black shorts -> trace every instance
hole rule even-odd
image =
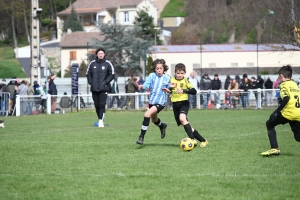
[[[276,120],[271,122],[270,120],[267,120],[266,124],[267,128],[267,130],[271,130],[272,129],[276,126],[280,124],[285,125],[283,124],[289,123],[290,127],[291,127],[292,131],[294,134],[294,138],[298,141],[300,141],[300,122],[296,121],[292,121],[287,119],[279,113],[279,114],[276,119]]]
[[[149,109],[153,106],[155,106],[157,109],[157,113],[158,113],[165,108],[163,107],[165,106],[163,106],[159,104],[149,104]]]
[[[176,122],[179,127],[181,124],[179,117],[181,113],[185,114],[187,117],[189,109],[190,104],[189,106],[189,101],[187,100],[185,101],[178,102],[174,102],[172,103],[173,107],[173,111],[175,119]]]

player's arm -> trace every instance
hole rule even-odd
[[[193,95],[197,93],[196,89],[195,88],[191,88],[189,89],[183,89],[183,93],[188,94],[193,94]]]

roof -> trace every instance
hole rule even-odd
[[[136,6],[142,2],[144,0],[78,0],[75,2],[70,6],[66,9],[56,14],[59,15],[67,15],[71,13],[72,6],[73,7],[76,12],[77,13],[94,13],[99,12],[106,9],[107,8],[115,8],[129,6]]]
[[[104,36],[100,35],[100,32],[85,32],[81,31],[83,32],[77,32],[65,33],[62,38],[61,43],[60,41],[59,46],[63,48],[80,47],[86,47],[88,46],[88,42],[91,42],[92,40],[93,39],[104,40]],[[89,46],[91,46],[90,44]]]
[[[257,51],[257,47],[259,51],[278,51],[293,50],[300,51],[300,47],[295,46],[288,44],[260,44],[257,46],[257,44],[201,44],[202,52],[242,52]],[[154,51],[157,53],[183,53],[200,52],[200,44],[198,45],[165,45],[153,46]]]

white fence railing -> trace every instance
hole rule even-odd
[[[195,96],[196,103],[192,108],[199,109],[259,109],[278,106],[278,100],[275,94],[280,91],[277,89],[258,89],[254,90],[250,90],[246,92],[239,90],[234,90],[230,92],[226,90],[199,91]],[[56,114],[90,109],[94,109],[94,105],[91,94],[81,94],[76,96],[66,95],[58,95],[54,96],[48,95],[42,106],[41,102],[37,96],[24,96],[16,95],[16,103],[15,116],[27,115],[29,113],[34,114],[40,114],[44,113],[49,114]],[[138,110],[147,109],[149,93],[137,93],[130,93],[108,94],[106,109],[113,110]],[[55,106],[57,108],[51,112],[51,98],[56,97],[57,101]],[[165,108],[168,109],[172,109],[172,105],[169,94]],[[32,109],[31,111],[28,112],[28,109]],[[31,107],[27,105],[31,103]],[[33,105],[32,106],[32,98],[33,99]]]

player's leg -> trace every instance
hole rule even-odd
[[[165,108],[163,107],[165,106],[163,106],[159,104],[154,104],[156,105],[153,105],[150,109],[153,107],[156,107],[156,111],[152,116],[151,114],[151,119],[154,124],[159,127],[161,134],[161,138],[162,140],[165,136],[166,132],[167,124],[162,122],[158,117],[158,113]]]
[[[150,117],[153,116],[157,118],[157,108],[155,106],[149,105],[151,106],[150,109],[147,110],[144,115],[144,119],[142,123],[141,132],[137,141],[136,142],[136,143],[141,145],[142,143],[143,145],[144,137],[145,135],[150,123]]]
[[[270,143],[271,149],[267,151],[261,153],[261,155],[266,156],[276,155],[280,155],[280,150],[278,145],[276,132],[275,127],[276,126],[280,124],[284,124],[288,122],[288,120],[281,115],[281,113],[280,112],[276,119],[268,119],[266,123],[267,130],[268,134],[269,141]]]
[[[290,121],[289,123],[292,130],[294,134],[294,137],[297,142],[300,142],[300,122],[296,121]]]

